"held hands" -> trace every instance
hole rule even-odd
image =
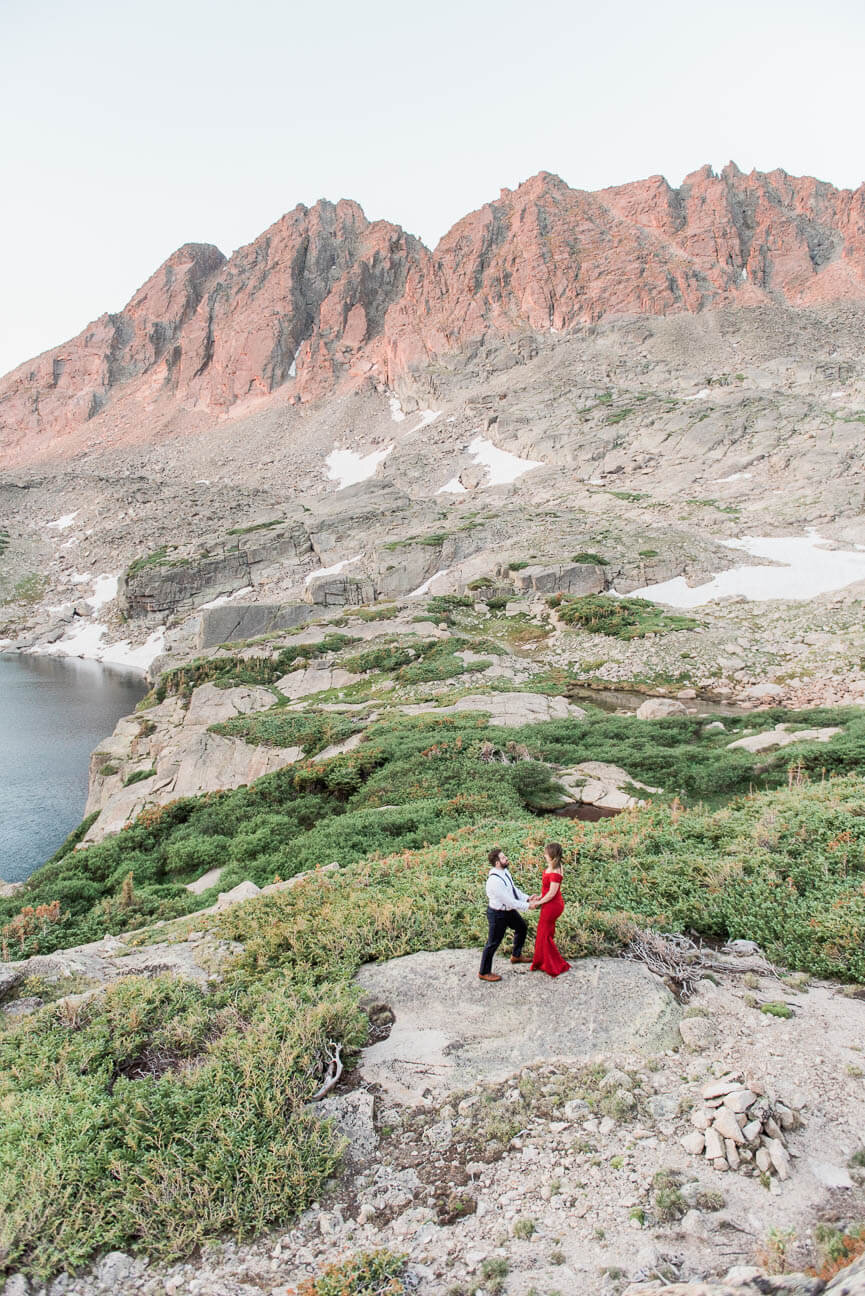
[[[532,909],[540,907],[541,903],[541,898],[540,894],[535,894],[529,897],[529,908]]]

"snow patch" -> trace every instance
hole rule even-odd
[[[394,394],[390,396],[388,401],[392,419],[395,422],[402,422],[406,418],[406,414],[402,409],[399,398]]]
[[[111,644],[103,643],[108,628],[96,621],[86,621],[72,634],[63,640],[33,648],[29,651],[48,656],[79,657],[144,673],[164,649],[165,627],[161,626],[154,630],[143,644],[133,647],[127,639]]]
[[[291,378],[296,378],[296,353],[294,355],[288,371],[288,376]]]
[[[201,605],[200,610],[207,610],[222,606],[247,593],[253,590],[254,586],[250,585],[241,588],[228,595],[219,596],[208,602]]]
[[[60,530],[68,528],[74,521],[80,510],[61,516],[59,519],[47,523],[46,526],[56,528]]]
[[[501,449],[486,437],[476,436],[467,448],[468,452],[479,465],[487,468],[489,475],[488,486],[510,484],[529,471],[537,467],[543,466],[542,462],[523,458]]]
[[[420,419],[416,426],[410,430],[410,434],[415,433],[428,426],[441,416],[441,411],[427,409],[420,412]]]
[[[131,647],[128,641],[121,641],[106,648],[101,660],[106,664],[121,666],[144,673],[164,650],[165,628],[161,626],[154,630],[145,642],[137,647]]]
[[[685,401],[693,401],[706,399],[710,396],[710,392],[709,388],[704,388],[697,393],[684,398]]]
[[[99,611],[102,607],[116,597],[118,588],[119,577],[115,575],[102,574],[96,577],[93,594],[86,600],[90,605],[94,613]]]
[[[329,479],[337,482],[338,490],[366,480],[374,475],[379,465],[393,451],[393,443],[380,451],[374,451],[364,457],[351,450],[333,450],[327,457],[325,461],[328,470],[327,475]]]
[[[752,479],[753,473],[741,471],[719,479],[715,479],[715,483],[718,484],[733,482],[742,479]]]
[[[778,599],[801,601],[840,589],[865,578],[865,553],[860,551],[830,550],[823,547],[829,542],[812,531],[804,537],[747,537],[721,542],[728,547],[784,564],[780,566],[746,566],[718,573],[707,583],[691,588],[682,577],[633,591],[632,596],[679,608],[697,608],[713,600],[729,596],[742,596],[751,601]]]
[[[432,584],[438,579],[448,574],[453,569],[440,569],[425,581],[416,589],[408,594],[407,598],[416,598],[421,597],[428,593]]]
[[[436,494],[447,493],[459,494],[466,493],[466,487],[462,484],[457,476],[452,478],[436,491]]]
[[[315,579],[322,576],[335,575],[342,571],[345,567],[358,561],[363,556],[359,554],[341,561],[329,567],[316,569],[308,574],[305,579],[305,584],[308,585]]]

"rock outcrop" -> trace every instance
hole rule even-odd
[[[173,695],[144,714],[121,718],[112,734],[91,757],[89,792],[85,815],[100,812],[84,840],[86,845],[122,829],[148,807],[163,805],[178,798],[248,784],[301,758],[301,748],[255,746],[238,739],[210,732],[210,725],[271,707],[278,696],[268,688],[243,686],[223,689],[208,683],[194,690],[189,701]]]
[[[121,578],[118,591],[118,604],[125,616],[133,618],[144,615],[164,616],[253,586],[260,571],[269,565],[302,560],[313,552],[308,530],[298,522],[279,522],[256,525],[207,543],[191,556],[178,556],[169,548],[149,556],[132,565]]]
[[[210,419],[256,407],[276,394],[292,402],[314,400],[338,388],[372,382],[381,392],[451,352],[474,353],[491,336],[529,347],[532,333],[569,330],[611,317],[696,312],[731,305],[784,304],[800,308],[841,301],[865,302],[865,185],[853,192],[777,171],[744,175],[732,162],[718,175],[705,166],[674,189],[660,176],[592,193],[575,190],[545,171],[458,222],[432,252],[394,224],[368,221],[354,201],[298,206],[228,260],[210,245],[185,245],[166,262],[118,315],[103,315],[76,338],[15,369],[0,386],[0,446],[22,461],[45,452],[62,455],[67,434],[96,417],[104,439],[141,439],[180,410]]]

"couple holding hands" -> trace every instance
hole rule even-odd
[[[528,896],[516,885],[510,873],[508,857],[500,847],[493,847],[488,856],[490,868],[486,886],[489,935],[482,954],[479,979],[488,982],[498,982],[503,978],[492,972],[493,957],[509,927],[515,931],[511,964],[531,963],[531,971],[541,970],[554,977],[568,970],[570,965],[561,955],[555,943],[555,923],[565,907],[561,891],[563,876],[563,852],[560,843],[550,842],[544,848],[545,866],[540,894]],[[533,957],[524,957],[521,952],[529,930],[520,913],[536,907],[541,910],[537,927]]]

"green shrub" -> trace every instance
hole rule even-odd
[[[125,574],[127,580],[151,567],[167,567],[183,565],[187,563],[189,559],[171,557],[178,550],[176,545],[163,545],[151,553],[135,559],[131,562]]]
[[[473,605],[473,599],[468,595],[445,594],[431,597],[426,606],[426,612],[432,619],[450,621],[454,611],[460,609],[470,609]]]
[[[658,1219],[664,1222],[669,1222],[682,1218],[687,1210],[687,1204],[680,1190],[682,1175],[675,1171],[663,1169],[655,1173],[652,1180],[653,1202]]]
[[[50,1006],[29,1023],[0,1034],[0,1102],[16,1116],[0,1128],[0,1193],[6,1204],[0,1226],[2,1267],[45,1278],[61,1268],[75,1270],[99,1248],[141,1250],[166,1261],[188,1253],[206,1238],[228,1228],[240,1241],[302,1209],[317,1197],[336,1164],[338,1148],[329,1129],[306,1111],[327,1039],[335,1036],[354,1046],[364,1038],[360,1018],[345,995],[324,997],[278,980],[251,993],[238,984],[209,994],[183,980],[125,978],[71,1015]]]
[[[418,641],[417,645],[408,646],[397,643],[378,644],[343,660],[342,665],[348,671],[360,674],[373,671],[384,672],[394,671],[412,662],[425,651],[426,646],[431,646],[439,641],[427,641],[427,645]]]
[[[590,595],[579,597],[555,595],[547,600],[549,606],[556,608],[560,618],[565,624],[578,626],[590,632],[627,640],[653,634],[694,628],[699,623],[688,617],[665,613],[649,601],[635,598],[620,598],[604,595]]]
[[[382,1249],[357,1254],[346,1260],[326,1266],[317,1276],[305,1280],[297,1290],[296,1296],[403,1296],[407,1291],[403,1278],[407,1257]]]
[[[599,555],[592,552],[581,551],[570,559],[575,564],[583,564],[606,565],[608,561]]]
[[[136,770],[131,773],[125,778],[123,786],[126,787],[149,778],[156,774],[155,766]]]
[[[242,527],[237,527],[229,529],[225,534],[229,536],[239,536],[273,528],[285,524],[286,518],[278,518],[272,520],[256,523]]]
[[[322,639],[312,643],[292,645],[282,649],[273,657],[244,657],[237,655],[198,659],[162,673],[154,689],[154,699],[159,702],[172,695],[189,696],[194,689],[207,682],[212,682],[221,687],[245,684],[252,685],[270,685],[293,669],[305,665],[313,658],[332,653],[338,653],[357,642],[355,637],[330,631]]]
[[[789,1019],[794,1015],[792,1010],[787,1004],[782,1001],[764,1002],[760,1007],[760,1011],[765,1014],[784,1019]]]
[[[298,745],[307,755],[313,755],[331,745],[339,743],[359,732],[363,725],[357,719],[338,713],[312,710],[289,711],[279,706],[267,711],[233,717],[227,721],[210,726],[210,732],[225,736],[240,738],[250,744],[285,748]]]

